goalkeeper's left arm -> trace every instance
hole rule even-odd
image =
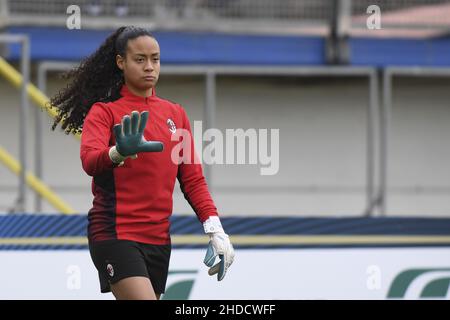
[[[189,161],[179,164],[178,173],[177,177],[185,197],[197,215],[198,219],[202,222],[205,233],[209,235],[210,240],[204,262],[209,268],[209,275],[217,274],[217,278],[220,282],[224,278],[227,271],[234,259],[234,250],[228,235],[225,233],[220,221],[216,207],[209,192],[207,184],[204,177],[201,165],[195,158],[194,144],[189,120],[183,108],[181,108],[183,116],[183,128],[190,133],[190,157]],[[219,260],[218,263],[214,264],[218,256]]]

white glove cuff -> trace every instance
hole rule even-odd
[[[109,156],[112,162],[116,164],[118,164],[118,166],[122,166],[124,164],[124,160],[127,158],[137,159],[135,158],[137,158],[137,154],[136,154],[126,157],[123,156],[117,151],[116,146],[114,146],[109,149]]]
[[[224,231],[219,218],[218,216],[210,216],[203,224],[204,229],[205,233],[217,233],[219,232],[224,233]]]
[[[119,165],[123,165],[123,161],[127,158],[123,156],[117,151],[116,146],[114,146],[109,149],[109,156],[112,162]]]

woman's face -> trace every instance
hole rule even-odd
[[[139,90],[147,90],[154,87],[158,81],[160,70],[160,50],[158,42],[153,38],[149,36],[141,36],[128,41],[125,57],[117,55],[116,60],[117,66],[123,71],[126,83]]]

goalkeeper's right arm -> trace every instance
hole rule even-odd
[[[112,133],[111,128],[114,124],[112,121],[113,117],[112,113],[105,104],[100,102],[94,104],[91,108],[86,117],[83,124],[83,130],[81,138],[80,153],[83,168],[89,176],[97,176],[117,166],[127,157],[131,157],[139,152],[157,152],[163,149],[162,143],[158,142],[148,142],[143,139],[143,133],[148,115],[139,115],[139,113],[135,116],[125,116],[121,123],[116,125],[113,130],[116,137],[116,145],[112,147],[110,142]]]

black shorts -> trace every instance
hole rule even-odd
[[[160,294],[164,293],[168,274],[169,263],[171,251],[171,245],[159,245],[147,244],[126,240],[107,240],[89,244],[90,255],[99,274],[101,293],[111,292],[110,284],[113,284],[124,278],[135,276],[143,276],[149,278],[153,287],[155,294]]]

